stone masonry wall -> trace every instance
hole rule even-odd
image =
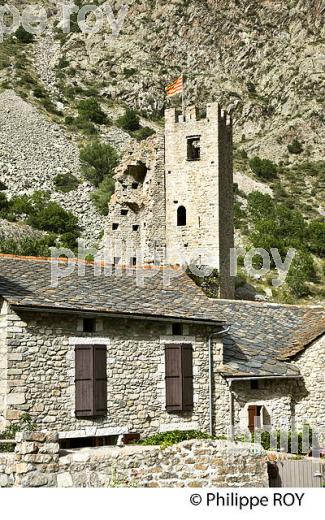
[[[164,194],[165,190],[164,177],[164,142],[163,135],[161,134],[131,146],[125,153],[115,175],[115,192],[109,205],[109,212],[103,244],[111,252],[112,261],[114,257],[120,258],[121,263],[129,265],[132,258],[136,258],[138,264],[164,263],[165,255],[165,207]]]
[[[7,368],[7,348],[6,339],[7,315],[6,317],[7,304],[4,302],[0,302],[0,306],[1,310],[0,315],[0,430],[4,420],[4,413],[6,405],[6,390]]]
[[[7,332],[8,356],[7,405],[3,415],[7,423],[18,420],[22,413],[29,413],[39,429],[59,432],[61,438],[101,435],[119,435],[127,432],[154,433],[162,430],[187,429],[209,430],[208,373],[207,335],[209,331],[203,326],[188,326],[184,331],[184,336],[172,336],[171,325],[152,321],[109,319],[97,320],[97,333],[90,334],[78,331],[80,317],[29,313],[24,313],[20,316],[9,310]],[[107,344],[107,395],[108,411],[106,417],[75,418],[75,343]],[[194,393],[194,408],[192,412],[167,413],[165,409],[165,382],[164,351],[165,343],[189,343],[193,345]],[[227,407],[223,406],[225,399],[225,383],[217,372],[218,362],[220,358],[220,343],[214,341],[215,373],[215,415],[214,420],[218,434],[223,431],[228,419]]]
[[[264,406],[264,420],[266,419],[265,412],[266,411],[267,418],[271,421],[274,428],[286,428],[290,427],[293,410],[293,406],[292,401],[294,392],[299,395],[299,386],[296,381],[290,380],[260,380],[258,383],[258,389],[255,390],[250,388],[250,381],[243,381],[233,382],[232,387],[234,398],[234,411],[235,425],[244,430],[248,428],[248,406],[253,405]]]
[[[50,434],[41,432],[25,432],[16,435],[17,444],[15,453],[0,455],[0,487],[178,487],[268,487],[267,467],[265,453],[259,444],[237,443],[226,441],[186,441],[162,450],[159,446],[144,446],[108,447],[73,450],[59,457],[58,435],[54,432]]]
[[[303,376],[304,386],[303,391],[300,396],[295,399],[295,404],[294,409],[296,418],[297,426],[301,428],[302,424],[307,422],[313,427],[320,431],[324,443],[325,441],[325,409],[324,402],[325,370],[325,335],[316,341],[295,358],[293,362],[299,369]]]
[[[198,119],[195,107],[188,107],[185,112],[185,119],[181,116],[177,116],[175,109],[167,109],[165,116],[165,159],[166,193],[166,235],[168,260],[172,263],[200,263],[221,269],[222,276],[227,275],[223,282],[221,297],[229,298],[233,296],[233,287],[229,279],[229,250],[233,245],[233,231],[232,202],[233,195],[232,178],[232,145],[231,120],[216,102],[207,105],[207,115],[205,119]],[[200,160],[188,160],[187,143],[191,137],[200,139]],[[177,211],[180,206],[186,207],[186,226],[177,226]]]
[[[323,336],[308,347],[290,362],[298,367],[303,377],[298,379],[260,380],[256,390],[251,389],[249,381],[243,381],[233,382],[232,387],[234,398],[234,425],[246,430],[248,426],[248,405],[262,405],[271,424],[278,429],[290,429],[294,424],[297,430],[302,430],[303,424],[308,424],[317,431],[319,438],[325,440],[325,420],[324,395],[325,337]]]

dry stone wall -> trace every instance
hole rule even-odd
[[[58,433],[24,432],[16,435],[17,443],[15,453],[0,454],[0,487],[146,487],[150,488],[167,487],[257,487],[268,487],[266,454],[259,444],[237,443],[226,441],[186,441],[165,449],[158,446],[107,447],[75,450],[59,454]]]

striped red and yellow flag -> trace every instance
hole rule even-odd
[[[165,86],[166,95],[168,96],[172,96],[179,93],[183,92],[183,75],[179,76],[174,82],[170,83],[166,88]]]

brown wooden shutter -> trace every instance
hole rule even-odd
[[[166,410],[170,412],[193,410],[193,392],[192,349],[192,345],[172,344],[165,347],[165,370],[166,392]]]
[[[185,411],[192,410],[193,408],[193,358],[192,345],[182,345],[182,367],[183,399],[183,405],[182,409]]]
[[[94,349],[94,415],[99,416],[106,415],[107,411],[107,366],[106,361],[107,357],[106,352],[106,346],[95,346]]]
[[[107,410],[107,386],[106,363],[106,347],[97,345],[76,345],[75,350],[75,413],[77,417],[105,415]]]

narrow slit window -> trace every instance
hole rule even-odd
[[[177,210],[177,226],[186,226],[187,217],[186,212],[186,208],[183,206],[179,206]]]

